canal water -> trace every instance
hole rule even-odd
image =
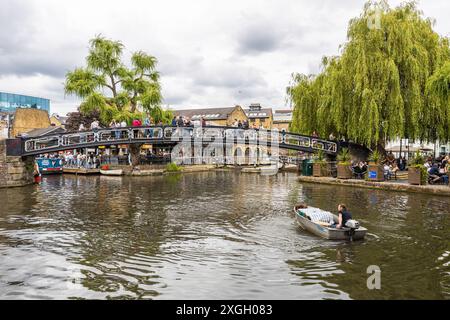
[[[60,299],[93,298],[98,299],[324,299],[450,299],[450,198],[444,197],[298,183],[295,174],[285,173],[273,176],[227,172],[208,172],[156,177],[109,177],[45,176],[41,185],[0,190],[0,299]],[[296,224],[291,207],[301,201],[330,211],[334,210],[338,202],[346,203],[355,217],[370,231],[364,242],[330,242],[302,231]],[[381,290],[367,289],[367,267],[375,265],[381,269]]]

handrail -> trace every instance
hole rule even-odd
[[[216,141],[216,139],[224,139],[227,143],[231,138],[235,144],[250,142],[259,144],[263,143],[278,144],[281,146],[294,149],[303,148],[312,150],[321,150],[333,154],[337,153],[338,146],[336,142],[308,136],[274,130],[247,129],[221,126],[188,127],[168,126],[157,126],[123,127],[115,128],[101,128],[89,131],[72,132],[56,134],[48,134],[36,137],[22,138],[24,153],[41,153],[50,152],[57,148],[73,148],[82,147],[85,145],[112,143],[125,144],[135,141],[144,142],[178,142],[184,139],[203,139],[203,141]]]

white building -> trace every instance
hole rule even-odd
[[[419,151],[425,154],[437,157],[443,154],[448,155],[450,152],[450,143],[440,143],[438,140],[435,144],[433,143],[422,143],[415,141],[410,141],[407,139],[398,139],[387,144],[386,149],[388,151],[392,151],[396,157],[400,157],[400,149],[401,151],[401,155],[409,158],[413,156],[415,152]]]

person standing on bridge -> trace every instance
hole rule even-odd
[[[180,115],[178,118],[177,122],[177,126],[179,127],[183,127],[184,125],[184,121],[182,116]]]
[[[132,122],[132,126],[135,127],[140,127],[142,126],[142,122],[139,119],[135,118]],[[138,130],[133,130],[134,132],[134,137],[136,138],[141,137],[141,133],[140,130],[136,129]]]
[[[334,141],[336,139],[333,133],[330,133],[329,138],[330,141]]]
[[[145,127],[151,126],[151,118],[147,115],[146,115],[143,122],[143,126],[147,126]],[[150,131],[149,129],[145,129],[144,132],[144,134],[146,138],[150,137]]]
[[[119,124],[113,119],[110,124],[110,128],[116,129],[121,126],[119,125],[121,124]],[[116,140],[119,140],[120,138],[120,130],[113,130],[114,134]]]
[[[94,131],[98,130],[99,128],[99,121],[97,119],[93,119],[95,120],[91,123],[90,129]]]

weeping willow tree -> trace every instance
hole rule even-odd
[[[440,37],[433,29],[433,21],[425,18],[414,2],[405,3],[394,9],[389,8],[385,1],[374,3],[370,2],[365,5],[363,12],[360,16],[350,21],[348,30],[347,41],[341,48],[340,56],[323,58],[321,74],[313,76],[294,74],[287,92],[294,106],[293,120],[291,130],[305,134],[310,134],[315,131],[326,138],[330,133],[372,147],[382,148],[387,141],[400,138],[418,139],[424,141],[449,140],[449,114],[448,84],[450,52],[448,39]],[[378,21],[375,27],[372,22],[374,18]]]
[[[101,124],[108,125],[112,119],[120,121],[126,120],[129,124],[133,118],[143,118],[141,110],[154,116],[156,122],[162,121],[167,123],[171,115],[160,107],[162,99],[159,78],[159,74],[156,70],[157,60],[156,58],[142,51],[134,52],[131,57],[131,67],[127,67],[122,61],[122,56],[124,47],[121,42],[107,39],[100,35],[90,41],[89,53],[86,59],[87,65],[83,68],[78,68],[66,74],[65,89],[66,94],[75,95],[83,100],[80,106],[80,111],[85,114],[99,112]]]
[[[436,121],[435,126],[431,126],[428,128],[430,131],[429,135],[435,134],[439,140],[444,140],[448,136],[450,128],[450,62],[448,62],[428,79],[426,92],[429,103],[430,112],[425,115],[427,116],[431,116],[431,121]],[[436,133],[432,132],[436,129]]]

